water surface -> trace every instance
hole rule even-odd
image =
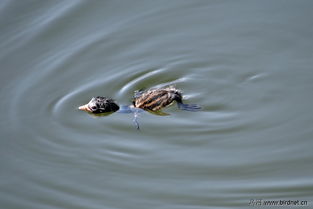
[[[313,104],[313,42],[312,1],[285,1],[272,1],[1,1],[0,6],[0,115],[0,164],[0,206],[7,209],[28,208],[50,209],[55,208],[123,209],[156,208],[160,209],[251,208],[250,200],[292,200],[307,201],[306,209],[313,205],[313,156],[312,152],[313,120],[312,108]],[[77,110],[78,106],[88,102],[92,96],[107,96],[113,98],[121,104],[130,104],[134,90],[172,85],[184,91],[184,102],[202,105],[202,112],[182,112],[174,105],[164,110],[169,116],[158,116],[147,112],[140,115],[141,132],[136,130],[132,122],[132,115],[115,113],[104,117],[96,117]]]

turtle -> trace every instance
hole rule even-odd
[[[93,98],[86,104],[79,107],[78,109],[83,110],[87,112],[95,114],[104,113],[116,112],[123,113],[134,113],[134,118],[133,120],[138,130],[140,129],[137,119],[139,115],[143,110],[160,115],[167,115],[160,111],[161,109],[170,105],[175,101],[180,109],[188,111],[198,111],[202,108],[198,105],[194,104],[184,104],[182,101],[182,91],[172,86],[162,88],[153,88],[146,90],[136,90],[131,105],[123,105],[119,106],[113,99],[105,97],[99,96]]]
[[[179,109],[190,111],[197,111],[202,108],[198,105],[194,104],[184,104],[182,101],[183,96],[182,95],[182,91],[172,86],[164,88],[157,88],[146,90],[135,91],[133,102],[132,102],[134,107],[154,112],[157,111],[161,110],[161,109],[170,105],[171,105],[175,100],[177,104]]]

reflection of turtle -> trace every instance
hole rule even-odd
[[[137,121],[137,117],[142,110],[147,110],[147,111],[161,115],[165,115],[159,111],[159,110],[170,105],[175,101],[176,101],[179,108],[183,110],[192,111],[197,111],[201,109],[200,105],[191,104],[193,105],[187,104],[182,103],[182,92],[174,87],[168,87],[166,88],[162,88],[150,89],[146,91],[136,91],[133,100],[133,104],[129,106],[123,105],[120,107],[116,104],[114,100],[103,97],[98,97],[92,98],[90,102],[87,104],[79,107],[79,109],[92,113],[99,114],[97,113],[113,112],[117,111],[123,113],[134,113],[134,121],[136,125],[137,129],[139,129],[139,125]]]

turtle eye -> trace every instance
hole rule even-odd
[[[93,110],[96,110],[97,108],[97,106],[91,106],[92,111]]]

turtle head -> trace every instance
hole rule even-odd
[[[118,110],[119,110],[119,106],[116,104],[114,100],[109,98],[98,96],[97,97],[93,97],[88,103],[79,107],[78,109],[83,110],[87,112],[97,114],[99,113],[114,112]]]

